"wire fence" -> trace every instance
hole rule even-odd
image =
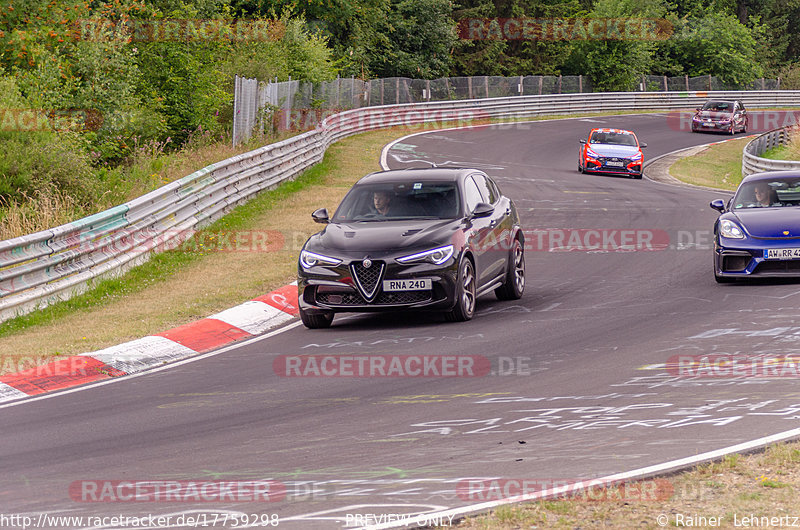
[[[587,76],[572,76],[488,76],[454,77],[426,80],[399,77],[368,80],[341,78],[320,83],[303,82],[295,80],[266,82],[237,76],[235,83],[233,144],[237,145],[250,139],[254,130],[261,132],[281,130],[312,130],[325,118],[343,110],[384,105],[537,95],[569,94],[595,92]],[[760,79],[743,86],[731,86],[712,76],[681,76],[673,77],[649,75],[640,77],[637,86],[631,87],[631,91],[648,92],[737,90],[780,90],[780,79]]]

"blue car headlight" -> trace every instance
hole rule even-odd
[[[301,265],[304,269],[308,269],[317,265],[330,266],[335,266],[343,262],[341,259],[335,258],[312,252],[306,250],[302,250],[299,259]]]
[[[640,152],[630,157],[630,160],[634,161],[638,161],[642,159],[643,154]]]
[[[587,148],[586,152],[586,156],[587,156],[594,159],[599,158],[599,155],[590,148]]]
[[[720,235],[727,238],[736,239],[744,239],[744,233],[740,227],[734,222],[726,219],[721,221],[719,227]]]
[[[454,249],[453,244],[444,246],[396,258],[396,261],[405,264],[424,262],[428,262],[433,264],[440,265],[446,262],[453,255]]]

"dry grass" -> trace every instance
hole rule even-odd
[[[0,197],[0,241],[36,232],[67,223],[81,216],[82,212],[72,197],[57,190],[39,191],[34,196],[23,202],[14,201],[4,202]]]
[[[800,127],[796,126],[792,129],[790,141],[785,145],[771,149],[762,154],[761,157],[779,160],[785,160],[789,161],[794,160],[800,160]]]
[[[742,179],[741,170],[742,149],[751,139],[747,137],[735,140],[710,146],[697,155],[684,158],[679,160],[670,167],[669,171],[672,176],[690,184],[733,190],[737,188]]]
[[[657,518],[666,516],[667,527],[697,526],[701,527],[742,528],[743,517],[761,517],[800,516],[797,503],[800,496],[800,442],[770,446],[764,453],[748,455],[729,455],[720,462],[702,465],[684,473],[663,479],[672,485],[673,494],[663,500],[587,501],[580,497],[570,500],[537,502],[504,507],[489,515],[466,519],[457,527],[465,529],[573,528],[661,528]],[[770,528],[791,528],[791,522],[787,520]],[[716,523],[710,518],[718,518]]]

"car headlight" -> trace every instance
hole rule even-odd
[[[740,239],[744,238],[744,234],[741,228],[737,224],[732,221],[728,220],[722,220],[720,223],[720,233],[723,237],[735,239]]]
[[[641,160],[643,155],[642,154],[641,152],[640,152],[629,158],[633,161],[637,161]]]
[[[598,154],[591,149],[589,148],[587,148],[586,153],[587,156],[594,158],[598,158],[599,156]]]
[[[306,250],[302,250],[299,259],[301,266],[306,269],[313,267],[319,264],[322,265],[335,266],[340,264],[343,260],[335,258],[312,252]]]
[[[454,247],[452,244],[397,258],[396,261],[405,264],[419,262],[427,262],[440,265],[447,261],[453,255]]]
[[[696,115],[697,116],[693,116],[692,120],[697,122],[702,121],[702,119],[701,117]]]

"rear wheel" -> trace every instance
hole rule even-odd
[[[308,313],[301,308],[300,307],[299,312],[301,320],[306,327],[310,329],[318,329],[330,327],[334,317],[334,312],[318,313],[316,314]]]
[[[521,242],[517,239],[515,239],[509,259],[508,267],[504,284],[495,290],[496,297],[501,300],[513,300],[521,298],[524,291],[525,283],[525,266],[524,251]]]
[[[451,310],[444,314],[447,321],[454,322],[468,321],[473,318],[476,301],[476,283],[474,267],[471,261],[466,257],[464,257],[459,267],[459,271],[456,289],[456,302],[455,307]]]

